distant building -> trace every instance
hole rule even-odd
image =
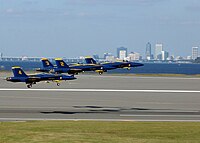
[[[140,60],[141,58],[140,54],[135,52],[131,52],[128,56],[128,59],[131,61]]]
[[[122,59],[120,60],[124,60],[127,56],[127,48],[123,47],[119,47],[121,48],[117,48],[117,58]]]
[[[109,55],[105,57],[107,58],[105,60],[110,62],[114,62],[115,61],[115,57],[113,55]]]
[[[194,62],[195,63],[200,63],[200,57],[197,57]]]
[[[162,60],[162,53],[160,53],[159,55],[158,53],[156,60]]]
[[[3,53],[0,53],[0,60],[4,59],[3,58]]]
[[[147,60],[151,60],[152,59],[151,46],[150,42],[149,41],[146,45],[146,53],[145,51],[146,58]]]
[[[114,56],[110,53],[104,53],[103,56],[104,60],[105,59],[110,56]]]
[[[174,59],[177,60],[183,60],[184,58],[180,56],[178,56]]]
[[[104,56],[103,56],[105,60],[107,56],[112,56],[112,54],[110,53],[104,53]]]
[[[186,59],[188,60],[192,60],[192,57],[191,56],[187,56]]]
[[[176,58],[174,57],[176,56],[172,55],[169,57],[173,60]]]
[[[84,56],[80,56],[79,59],[85,59],[85,57]],[[66,59],[65,56],[64,59]]]
[[[161,50],[162,52],[163,50],[163,44],[156,44],[155,46],[155,50],[154,59],[159,60],[163,59],[162,58]]]
[[[95,54],[94,56],[93,54],[93,58],[98,60],[99,59],[99,55]]]
[[[192,59],[195,60],[198,56],[198,47],[192,47]]]
[[[28,61],[29,58],[26,56],[22,56],[22,61]]]
[[[168,56],[169,58],[169,53],[165,51],[161,51],[162,59],[163,61],[167,60]]]
[[[168,56],[167,60],[170,60],[168,61],[173,60],[174,60],[174,56]]]

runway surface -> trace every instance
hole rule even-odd
[[[21,83],[11,83],[3,80],[3,78],[0,79],[0,121],[31,120],[97,120],[128,121],[126,120],[135,121],[200,121],[200,78],[170,77],[146,77],[126,76],[96,75],[79,75],[77,80],[62,82],[59,87],[54,83],[46,83],[42,82],[34,85],[32,89],[27,89],[25,84]],[[1,75],[1,77],[5,77],[7,75]]]

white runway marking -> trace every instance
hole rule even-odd
[[[199,119],[200,115],[136,115],[138,114],[134,115],[126,114],[121,114],[120,117],[198,117]]]
[[[45,121],[43,120],[48,121],[97,121],[114,122],[112,121],[116,122],[114,121],[119,122],[123,121],[126,122],[131,121],[135,122],[133,121],[142,122],[200,122],[200,120],[175,120],[177,119],[173,120],[174,119],[170,120],[160,120],[148,119],[150,120],[146,119],[64,119],[48,118],[0,118],[0,122],[3,121],[9,122],[10,121]]]
[[[164,77],[160,76],[161,77],[157,76],[133,76],[135,75],[131,76],[133,75],[127,76],[123,76],[125,75],[120,76],[116,75],[102,75],[98,76],[97,74],[97,76],[93,75],[87,75],[89,77],[96,78],[109,78],[107,77],[112,78],[123,78],[127,79],[125,78],[132,79],[130,78],[145,79],[167,79],[182,80],[200,80],[200,78],[198,77],[172,77],[168,76]],[[85,76],[87,76],[85,75],[80,75],[84,77]]]
[[[200,93],[200,91],[198,90],[133,90],[129,89],[125,90],[115,89],[23,89],[7,88],[1,88],[0,91],[41,91],[45,92],[49,91],[56,92],[134,92],[151,93]]]

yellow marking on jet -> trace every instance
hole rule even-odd
[[[22,75],[22,71],[20,70],[19,69],[18,74]]]
[[[80,66],[84,64],[82,64],[74,64],[71,66]]]
[[[103,70],[95,70],[95,72],[103,72]]]
[[[61,58],[55,58],[55,60],[64,60]]]
[[[86,56],[85,59],[89,58],[93,58],[90,56]]]
[[[63,66],[64,66],[64,62],[60,62],[60,65]]]
[[[13,66],[12,69],[21,68],[18,66]]]
[[[47,61],[45,61],[46,65],[50,66],[49,65],[51,64]]]
[[[49,60],[47,58],[43,58],[40,60]]]
[[[61,83],[60,82],[62,81],[60,80],[53,80],[53,82]]]

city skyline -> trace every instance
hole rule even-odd
[[[168,57],[181,57],[185,59],[189,58],[187,57],[192,57],[190,58],[194,59],[198,57],[200,57],[200,53],[198,51],[199,46],[195,46],[191,47],[191,53],[187,54],[189,55],[184,56],[176,54],[177,55],[170,53],[163,48],[163,44],[161,43],[157,43],[154,45],[152,45],[149,41],[147,44],[146,42],[145,53],[141,53],[136,51],[131,51],[126,47],[121,46],[121,47],[116,48],[117,54],[111,53],[104,51],[104,53],[102,53],[98,54],[94,53],[91,55],[81,55],[74,57],[68,57],[64,56],[64,58],[77,58],[79,57],[80,59],[85,57],[86,56],[92,56],[100,58],[104,58],[104,60],[106,56],[112,56],[113,58],[124,59],[130,54],[135,53],[139,54],[143,60],[162,60],[162,56],[164,53],[168,55]],[[24,55],[14,56],[4,55],[4,54],[0,52],[1,58],[4,57],[25,57],[23,58],[30,57],[40,57],[40,56],[30,56]],[[195,58],[194,57],[194,48],[198,50],[195,50]],[[120,49],[122,52],[123,53],[119,53]],[[55,57],[54,58],[58,56],[51,56],[53,57],[51,58]],[[46,56],[42,56],[41,57],[45,57]],[[121,55],[122,57],[119,56]],[[151,55],[150,57],[148,56]],[[158,47],[158,51],[157,49]]]
[[[131,51],[141,53],[144,58],[145,54],[146,43],[149,42],[153,45],[157,43],[163,43],[165,51],[176,56],[180,55],[185,57],[191,54],[191,47],[200,46],[200,39],[199,35],[200,31],[200,9],[200,0],[140,0],[83,0],[62,0],[58,1],[54,0],[16,0],[0,0],[1,5],[0,6],[0,52],[8,56],[22,56],[55,57],[70,57],[68,58],[97,54],[101,55],[105,52],[112,53],[116,53],[116,48],[121,47],[127,47],[130,54]]]
[[[115,55],[111,53],[104,53],[103,56],[97,55],[99,54],[90,55],[90,57],[94,57],[93,58],[98,60],[99,59],[109,61],[123,60],[130,61],[144,61],[142,62],[151,61],[163,61],[167,62],[174,61],[191,62],[197,59],[198,58],[200,58],[200,55],[198,51],[199,47],[192,47],[192,54],[185,57],[178,55],[179,56],[170,55],[170,53],[168,51],[164,50],[163,45],[164,44],[160,43],[155,44],[154,53],[154,55],[150,53],[154,52],[151,49],[151,44],[149,41],[146,45],[146,50],[144,58],[140,53],[134,51],[128,52],[128,49],[125,47],[119,47],[115,50],[117,51],[116,55]],[[39,57],[35,56],[31,57],[25,56],[11,57],[7,56],[3,56],[3,53],[0,53],[0,60],[10,61],[18,60],[22,60],[40,61],[41,58],[45,58],[43,57]],[[73,58],[65,57],[61,57],[68,60],[81,60],[81,62],[84,58],[89,56],[80,56],[78,57],[71,57]],[[53,59],[57,58],[55,57],[49,57],[47,58]]]

